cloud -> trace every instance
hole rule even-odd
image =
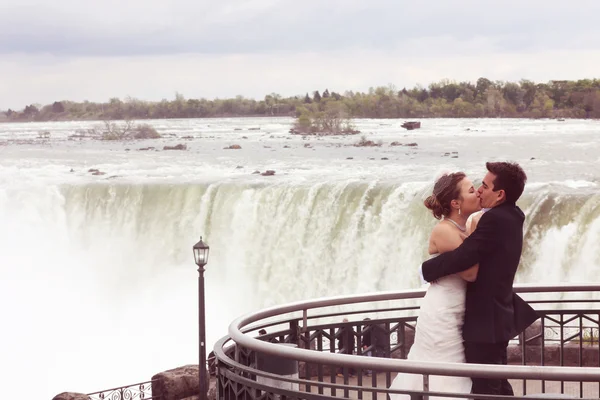
[[[174,0],[170,3],[156,0],[131,0],[121,3],[114,0],[99,2],[27,0],[23,2],[0,0],[0,53],[20,53],[95,56],[150,55],[192,53],[200,54],[279,53],[285,54],[312,51],[332,51],[358,48],[415,50],[406,45],[422,38],[449,37],[459,41],[467,41],[474,37],[484,38],[498,50],[508,52],[568,48],[573,46],[589,48],[600,48],[600,29],[594,18],[600,11],[600,1],[586,0],[577,1],[578,8],[568,2],[556,2],[552,5],[540,0],[517,1],[513,0],[495,1],[455,0],[451,1],[429,0],[418,2],[403,0],[373,0],[369,1],[345,0],[306,0],[301,2],[289,0],[226,0],[222,1]],[[576,18],[564,18],[578,10]]]
[[[33,102],[46,103],[61,99],[103,101],[111,97],[128,95],[150,100],[172,97],[177,90],[190,97],[218,97],[242,95],[259,98],[270,92],[292,95],[327,87],[331,90],[365,90],[369,87],[392,83],[399,87],[426,84],[444,78],[473,81],[482,76],[497,79],[515,80],[527,78],[542,82],[551,79],[594,77],[600,54],[600,25],[596,21],[600,6],[598,0],[580,0],[575,3],[538,0],[424,0],[420,2],[404,0],[227,0],[159,0],[140,0],[83,2],[79,0],[0,0],[0,74],[11,78],[0,80],[0,108],[20,108]]]

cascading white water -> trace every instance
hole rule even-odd
[[[197,361],[197,289],[191,247],[201,233],[212,248],[206,275],[208,340],[211,344],[226,333],[227,324],[241,313],[296,300],[333,295],[419,287],[416,268],[426,256],[427,237],[435,221],[421,203],[430,186],[419,183],[391,185],[349,180],[345,182],[304,184],[166,184],[14,185],[0,192],[0,239],[4,245],[0,258],[3,274],[0,296],[4,308],[3,359],[3,373],[34,369],[40,371],[40,398],[64,390],[89,390],[146,379],[158,371]],[[521,282],[550,282],[594,280],[600,268],[600,207],[597,195],[564,195],[548,192],[547,188],[525,194],[521,204],[528,215],[523,265],[517,279]]]
[[[360,138],[352,136],[306,138],[288,134],[293,119],[281,118],[150,121],[165,137],[154,141],[120,143],[68,138],[79,129],[93,128],[97,122],[63,122],[0,125],[0,299],[3,328],[0,334],[1,375],[12,383],[2,388],[6,398],[49,398],[62,391],[89,392],[150,379],[157,372],[198,361],[197,276],[191,248],[201,234],[212,248],[205,278],[208,347],[225,334],[228,324],[240,314],[277,304],[317,297],[419,287],[416,268],[426,257],[427,236],[436,222],[422,204],[440,170],[462,170],[475,180],[485,174],[485,160],[518,160],[530,178],[520,204],[527,215],[523,258],[517,281],[541,283],[595,281],[600,269],[600,216],[598,123],[593,121],[491,120],[427,120],[419,130],[407,132],[400,128],[402,120],[356,120],[356,125],[368,139],[383,145],[366,148],[353,146]],[[160,151],[163,145],[172,145],[186,142],[187,152]],[[276,169],[276,176],[263,177],[252,172]],[[36,140],[39,131],[51,131],[51,139]],[[89,168],[101,169],[107,175],[91,175]],[[241,144],[242,150],[225,150],[230,144]],[[392,142],[411,143],[419,146],[391,146]],[[138,151],[151,145],[156,151]]]

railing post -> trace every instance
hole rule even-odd
[[[256,353],[256,368],[261,371],[279,375],[289,378],[299,379],[298,361],[269,354]],[[299,391],[299,385],[300,384],[282,381],[257,375],[255,380],[259,383],[276,388],[285,389],[295,391]],[[282,343],[277,343],[276,346],[281,346],[298,347],[294,344]],[[281,397],[278,395],[273,396],[277,399]]]

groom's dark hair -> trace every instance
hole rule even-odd
[[[523,192],[527,177],[523,169],[517,163],[505,162],[486,162],[486,169],[490,172],[497,176],[493,182],[494,187],[494,191],[503,190],[505,191],[506,201],[510,203],[515,203],[519,199]]]

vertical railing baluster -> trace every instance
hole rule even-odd
[[[522,365],[526,365],[526,339],[525,332],[522,332],[519,336],[520,338],[521,346],[522,358],[521,356],[522,361]],[[527,390],[526,379],[522,379],[522,387],[523,395],[527,395]]]
[[[331,353],[335,353],[335,328],[333,327],[331,328],[330,329],[330,351]],[[330,370],[331,380],[332,383],[337,383],[337,374],[338,366],[334,364]],[[331,394],[334,398],[336,395],[336,388],[332,388],[331,390]]]
[[[361,326],[361,324],[356,324],[356,354],[361,356],[365,356],[362,351],[363,333],[363,329],[365,329],[365,326]],[[359,400],[362,400],[363,398],[362,382],[363,370],[362,368],[354,368],[357,378],[357,386],[362,387],[358,391],[357,396]]]
[[[579,345],[579,367],[583,367],[583,342],[584,338],[583,331],[583,317],[580,313],[579,318],[579,332],[580,336]],[[583,381],[580,381],[580,397],[583,397]]]
[[[545,316],[542,316],[541,321],[541,336],[542,334],[541,343],[541,366],[545,366],[545,330]],[[542,393],[545,393],[545,381],[546,380],[542,379],[541,384]]]
[[[422,398],[424,399],[422,400],[429,400],[429,395],[427,394],[429,391],[429,380],[430,376],[428,374],[424,374],[423,377],[423,390],[424,394]]]
[[[318,382],[322,383],[324,379],[324,377],[323,364],[319,363],[317,367]],[[321,331],[318,336],[317,345],[317,350],[320,352],[324,351],[323,350],[323,336],[322,331]],[[318,392],[319,394],[323,394],[323,387],[322,385],[318,385]]]
[[[559,356],[560,362],[560,366],[564,366],[564,315],[562,311],[560,314],[560,351]],[[560,381],[561,394],[564,394],[564,380]]]
[[[391,351],[391,332],[390,327],[391,323],[390,322],[386,322],[384,326],[387,339],[387,345],[384,350],[385,350],[384,357],[388,358],[392,358]],[[390,371],[386,371],[385,375],[386,381],[386,387],[390,387],[391,385],[391,373]]]
[[[310,382],[311,374],[311,370],[309,362],[305,362],[305,378],[307,383],[305,385],[305,391],[307,392],[311,392],[311,386],[309,382]],[[307,350],[311,351],[311,347],[310,332],[309,330],[306,326],[303,333],[305,345]]]

